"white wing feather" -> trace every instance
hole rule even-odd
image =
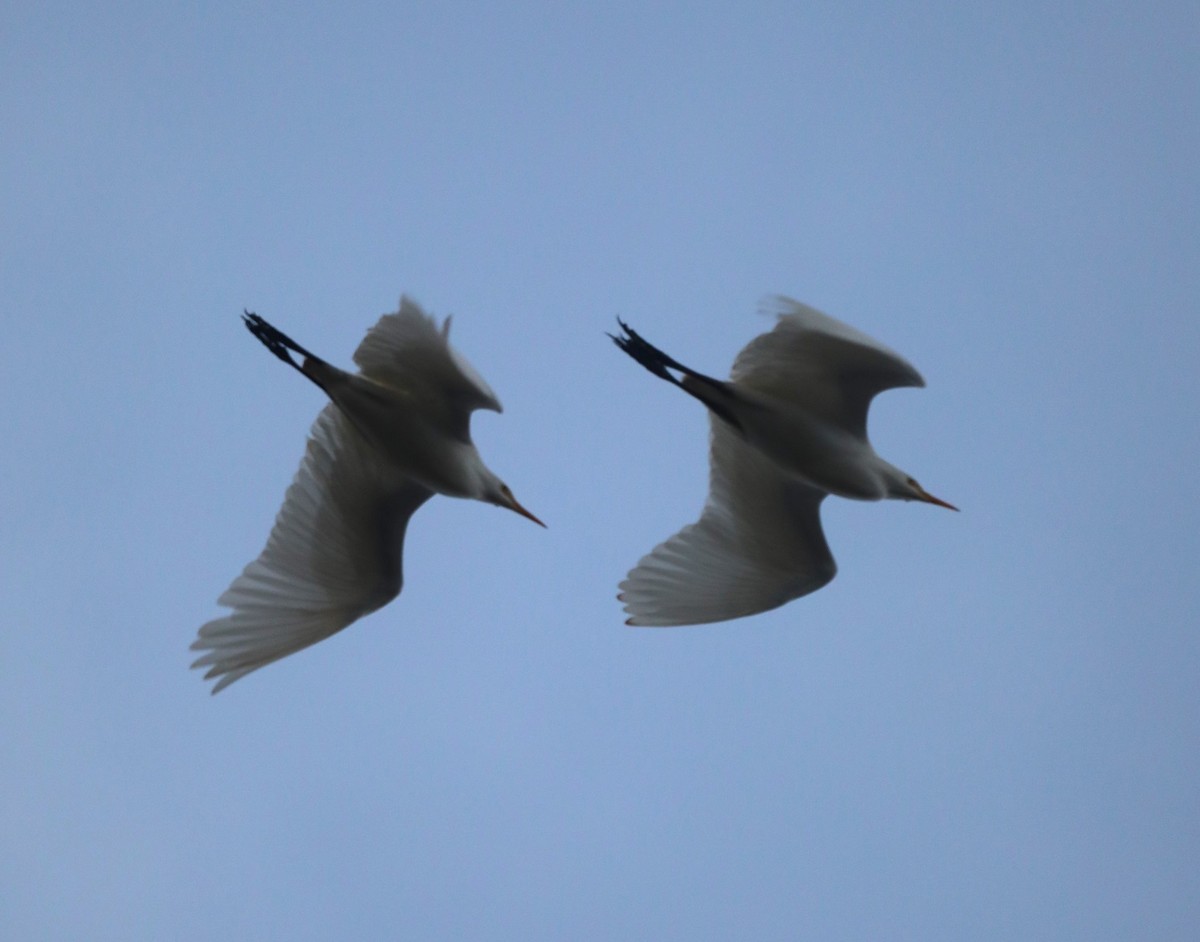
[[[731,372],[732,383],[782,400],[800,402],[809,413],[865,437],[868,406],[875,395],[889,388],[925,386],[924,380],[916,369],[896,352],[861,332],[813,308],[788,298],[775,297],[764,308],[779,315],[774,329],[753,339],[737,356]]]
[[[629,624],[640,626],[673,626],[721,621],[763,612],[821,588],[833,579],[837,569],[820,524],[819,507],[826,494],[780,472],[777,466],[746,443],[722,419],[711,415],[710,495],[699,521],[686,527],[642,559],[620,586]]]
[[[302,464],[288,491],[265,548],[217,601],[234,612],[204,625],[191,649],[207,652],[191,666],[210,668],[205,679],[218,677],[213,694],[251,671],[325,639],[395,598],[401,589],[403,540],[410,516],[434,493],[387,468],[335,405],[329,404],[315,420]]]
[[[405,296],[401,298],[398,312],[385,315],[368,332],[353,356],[364,376],[399,390],[410,390],[430,401],[445,401],[468,416],[472,410],[481,408],[501,412],[502,408],[495,394],[478,372],[448,341],[450,317],[439,330],[435,321],[415,302]]]

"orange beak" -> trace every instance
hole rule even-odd
[[[930,494],[922,489],[918,484],[917,489],[919,493],[919,499],[925,502],[946,508],[957,512],[960,509],[953,505]]]
[[[515,498],[511,498],[511,502],[507,504],[510,509],[532,521],[542,527],[547,528],[543,522],[521,505]]]

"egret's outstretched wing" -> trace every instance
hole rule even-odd
[[[395,389],[412,392],[428,409],[435,403],[451,412],[457,432],[465,434],[471,411],[481,408],[501,412],[502,408],[495,394],[481,376],[448,341],[450,317],[440,329],[416,302],[402,296],[398,312],[385,315],[370,329],[353,356],[363,375]]]
[[[217,602],[234,612],[204,625],[191,649],[207,652],[191,666],[209,668],[205,679],[218,677],[213,693],[252,671],[324,639],[393,599],[401,589],[403,540],[410,516],[434,493],[388,469],[334,404],[327,405],[314,423],[303,462],[288,491],[263,553],[249,564]]]
[[[629,624],[640,626],[673,626],[721,621],[763,612],[821,588],[834,578],[836,566],[824,537],[818,510],[826,493],[781,474],[776,465],[753,449],[723,420],[711,415],[710,495],[699,522],[685,527],[642,559],[620,586]]]
[[[777,297],[764,306],[779,316],[774,330],[756,337],[737,355],[730,378],[737,385],[787,401],[801,401],[807,411],[865,438],[868,406],[875,395],[889,388],[926,385],[919,372],[900,355],[861,332],[817,310],[792,299]]]

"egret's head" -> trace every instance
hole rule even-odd
[[[888,496],[897,499],[921,501],[957,511],[957,507],[928,493],[921,486],[915,479],[907,475],[902,475],[899,479],[893,482]]]

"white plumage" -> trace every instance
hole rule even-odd
[[[876,455],[866,436],[867,411],[874,396],[887,388],[925,385],[921,375],[898,354],[853,328],[799,302],[780,297],[773,302],[779,320],[773,330],[754,339],[737,356],[728,382],[707,377],[671,359],[622,323],[618,346],[656,375],[679,386],[711,409],[710,493],[699,521],[686,527],[644,557],[621,584],[621,596],[631,625],[668,626],[722,621],[766,611],[821,588],[833,579],[837,569],[820,524],[820,504],[829,493],[867,501],[888,498],[920,501],[957,509],[924,491],[914,479]]]
[[[204,624],[191,648],[205,653],[191,666],[208,668],[205,679],[217,678],[213,694],[253,670],[321,641],[395,598],[402,587],[403,540],[410,516],[435,493],[478,499],[508,508],[540,523],[513,498],[510,490],[483,464],[469,436],[469,418],[474,409],[502,410],[492,390],[448,341],[449,318],[440,329],[413,301],[402,297],[399,312],[383,316],[353,355],[361,372],[347,373],[312,355],[256,315],[246,314],[246,326],[275,354],[326,391],[332,400],[314,422],[303,462],[287,493],[264,550],[217,601],[233,613]],[[302,364],[292,359],[289,350],[303,356]]]

